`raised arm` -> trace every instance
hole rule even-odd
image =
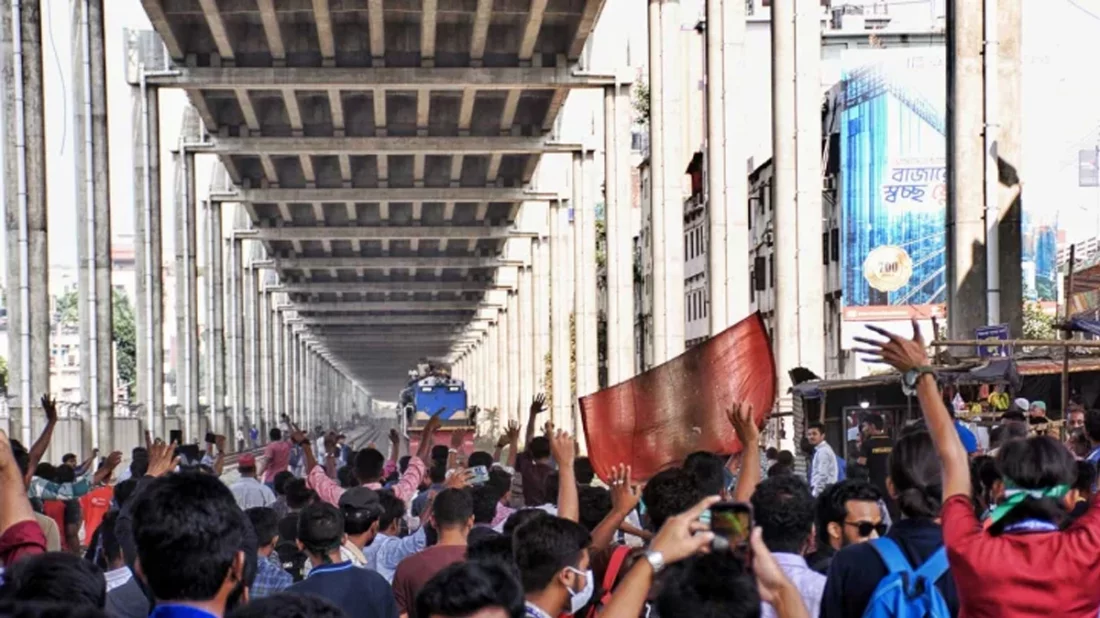
[[[971,495],[971,485],[969,459],[953,422],[944,404],[927,356],[924,340],[917,322],[913,320],[913,339],[907,339],[873,326],[868,327],[874,332],[886,338],[886,342],[865,338],[856,339],[869,347],[856,350],[870,357],[871,361],[889,364],[904,375],[916,376],[916,391],[925,422],[943,466],[943,502],[955,495]]]
[[[748,502],[760,481],[759,429],[756,424],[752,404],[745,404],[735,403],[727,412],[727,416],[737,435],[742,446],[741,457],[741,468],[733,498],[737,502]]]
[[[558,513],[559,517],[575,522],[579,522],[579,494],[575,475],[574,466],[576,448],[575,441],[567,432],[559,431],[551,437],[552,456],[558,465],[559,480],[558,495]]]
[[[528,448],[536,433],[537,427],[537,420],[539,415],[546,410],[545,404],[546,400],[545,394],[539,393],[533,399],[529,409],[529,418],[525,436],[524,449]]]
[[[631,481],[632,468],[622,464],[612,470],[610,482],[610,489],[612,504],[612,510],[592,532],[591,551],[600,551],[610,546],[614,539],[615,535],[629,515],[637,506],[641,497],[640,488]]]
[[[47,424],[38,438],[31,447],[29,451],[29,460],[26,472],[24,476],[24,487],[29,487],[34,472],[49,446],[58,420],[56,402],[50,395],[43,395],[40,401],[47,418]]]

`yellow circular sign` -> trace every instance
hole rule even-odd
[[[865,260],[863,266],[864,277],[872,288],[884,292],[893,292],[905,286],[911,278],[913,273],[913,264],[910,256],[903,248],[894,246],[880,246],[871,251]]]

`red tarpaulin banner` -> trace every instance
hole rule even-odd
[[[758,312],[672,360],[624,382],[579,399],[590,458],[597,475],[606,482],[613,467],[623,463],[631,465],[634,479],[642,482],[665,468],[680,464],[691,452],[704,451],[725,454],[740,453],[741,445],[727,419],[726,412],[734,402],[752,403],[758,424],[762,424],[770,413],[776,397],[776,368],[768,337],[761,317]]]

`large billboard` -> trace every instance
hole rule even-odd
[[[904,48],[851,51],[844,56],[840,124],[840,150],[841,264],[844,316],[848,320],[881,320],[942,316],[946,293],[945,231],[946,183],[946,77],[944,48]],[[1023,224],[1024,298],[1048,302],[1056,298],[1057,239],[1056,218],[1037,221],[1025,211]]]

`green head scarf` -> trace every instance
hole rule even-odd
[[[1020,488],[1010,481],[1006,481],[1005,500],[995,508],[990,518],[992,524],[997,522],[1028,498],[1041,499],[1048,498],[1059,500],[1065,497],[1070,489],[1069,485],[1059,485],[1052,487],[1037,489],[1030,489]]]

